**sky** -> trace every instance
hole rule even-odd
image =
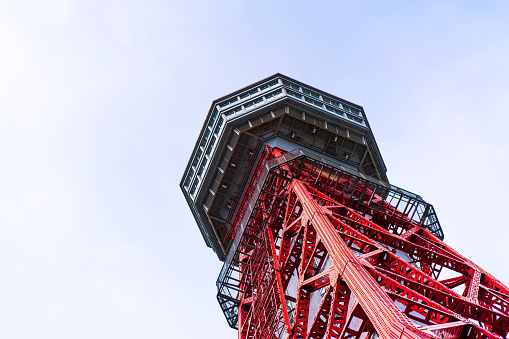
[[[387,166],[390,182],[420,195],[434,205],[448,244],[508,285],[509,281],[509,226],[506,197],[509,144],[507,129],[509,122],[509,1],[230,1],[88,0],[0,1],[0,338],[236,338],[236,332],[229,328],[215,299],[215,281],[222,265],[212,250],[206,247],[178,185],[212,100],[278,72],[363,106]]]

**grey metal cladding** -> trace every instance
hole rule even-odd
[[[215,235],[212,225],[208,218],[205,203],[213,177],[221,163],[220,155],[224,152],[226,148],[235,146],[235,138],[248,127],[252,121],[269,112],[287,106],[302,110],[303,114],[307,114],[347,128],[365,137],[365,142],[373,158],[382,180],[388,182],[385,172],[386,168],[370,127],[365,113],[362,107],[281,74],[276,74],[267,78],[213,101],[203,125],[199,136],[180,182],[180,186],[192,211],[207,246],[212,247],[220,259],[224,260],[225,254]]]

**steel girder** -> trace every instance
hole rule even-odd
[[[368,338],[380,336],[384,338],[507,338],[509,330],[509,289],[488,273],[455,251],[417,221],[387,202],[388,196],[375,195],[367,186],[348,178],[331,178],[331,170],[317,165],[316,161],[305,159],[281,165],[268,176],[239,247],[238,262],[239,273],[235,287],[239,289],[240,304],[238,308],[239,338]],[[444,269],[454,273],[455,277],[439,280]]]

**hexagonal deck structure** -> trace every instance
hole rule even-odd
[[[386,168],[362,107],[312,87],[280,74],[272,76],[214,101],[211,106],[181,183],[181,187],[201,231],[207,245],[212,248],[223,261],[231,246],[229,239],[225,239],[232,218],[238,205],[250,169],[264,144],[288,150],[304,149],[317,156],[335,162],[387,183]]]

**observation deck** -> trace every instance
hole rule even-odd
[[[364,111],[360,106],[280,74],[279,73],[213,101],[181,181],[180,185],[207,246],[212,247],[220,260],[224,261],[231,251],[235,251],[234,244],[235,233],[246,212],[246,204],[260,175],[265,146],[274,147],[285,151],[302,150],[310,157],[338,166],[386,187],[391,187],[386,174],[386,168]],[[437,236],[444,238],[438,221],[434,224]],[[406,192],[416,200],[423,202],[422,197]]]

